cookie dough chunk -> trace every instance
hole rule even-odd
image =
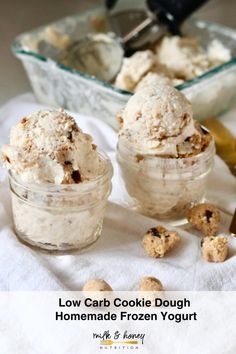
[[[116,78],[115,85],[119,88],[124,90],[133,91],[135,87],[141,79],[144,76],[150,71],[155,64],[155,57],[154,53],[150,50],[146,50],[144,51],[138,51],[128,58],[124,58],[123,63],[121,69]]]
[[[143,277],[140,281],[139,286],[139,290],[142,291],[152,291],[150,292],[157,291],[163,291],[164,289],[162,284],[161,281],[154,277],[148,276],[147,277]]]
[[[204,237],[202,240],[201,245],[202,255],[205,260],[209,262],[221,262],[225,261],[226,258],[228,253],[228,241],[226,237],[222,236],[212,236],[208,237]]]
[[[161,226],[156,226],[158,227],[150,228],[146,233],[143,238],[143,245],[147,253],[150,257],[159,258],[157,257],[163,258],[166,253],[167,252],[174,247],[176,243],[180,240],[180,237],[177,232],[173,231],[170,231],[165,228]]]
[[[88,291],[92,292],[96,291],[100,292],[105,291],[112,291],[112,289],[110,285],[105,281],[101,279],[91,279],[93,280],[89,280],[83,287],[83,291]]]
[[[195,206],[190,209],[187,216],[189,222],[197,229],[203,232],[205,236],[211,236],[216,235],[217,232],[219,227],[220,219],[220,213],[219,211],[214,205],[206,203],[202,203]]]

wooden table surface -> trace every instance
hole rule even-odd
[[[11,43],[18,34],[43,24],[46,24],[59,18],[79,12],[102,1],[96,0],[72,0],[68,1],[62,0],[20,0],[22,1],[14,0],[10,1],[1,1],[0,8],[0,104],[4,103],[8,99],[16,95],[31,90],[25,73],[20,63],[12,54],[10,48]],[[224,24],[231,27],[236,28],[236,0],[212,0],[196,13],[196,16],[203,19]]]

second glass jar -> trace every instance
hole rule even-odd
[[[207,187],[208,177],[212,169],[214,161],[215,149],[214,141],[212,140],[206,150],[195,156],[183,158],[168,158],[152,155],[141,155],[131,149],[133,148],[120,138],[117,147],[117,159],[120,166],[123,179],[128,193],[132,199],[133,208],[138,212],[147,216],[158,219],[162,219],[174,223],[180,223],[186,218],[186,212],[192,204],[204,201]]]

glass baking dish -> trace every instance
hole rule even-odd
[[[53,53],[45,46],[40,51],[35,44],[42,33],[49,26],[62,34],[67,34],[74,40],[78,39],[89,33],[107,32],[109,29],[104,8],[100,5],[78,15],[71,16],[20,35],[16,38],[12,46],[13,53],[21,60],[28,76],[35,94],[39,102],[49,105],[63,107],[72,111],[95,116],[117,128],[116,115],[133,93],[115,88],[112,84],[100,80],[58,63],[57,58],[58,53]],[[218,39],[231,50],[232,59],[224,64],[217,67],[192,80],[187,81],[176,87],[185,93],[193,105],[194,117],[200,120],[208,117],[217,116],[228,110],[236,96],[236,31],[226,27],[194,19],[188,19],[181,29],[185,35],[197,37],[200,43],[205,47],[214,39]]]

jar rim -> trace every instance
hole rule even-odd
[[[204,150],[199,153],[195,155],[183,157],[167,157],[159,155],[151,154],[144,154],[140,151],[132,149],[131,145],[127,144],[126,144],[124,139],[119,139],[117,145],[117,151],[120,156],[120,152],[121,142],[122,142],[123,153],[125,153],[126,159],[127,159],[129,155],[133,156],[134,157],[138,155],[140,155],[147,162],[148,161],[153,161],[163,163],[170,166],[170,167],[181,161],[184,163],[186,162],[190,163],[190,162],[200,158],[203,157],[207,158],[209,156],[215,153],[215,142],[213,136],[211,135],[212,138],[208,145]],[[133,162],[129,160],[129,164]],[[204,129],[208,130],[204,127]],[[140,159],[142,162],[142,158]],[[133,163],[134,165],[134,160]]]
[[[96,187],[97,183],[101,182],[104,183],[112,178],[113,172],[113,167],[110,159],[106,153],[98,149],[98,154],[102,161],[105,162],[105,167],[103,173],[95,177],[77,184],[76,183],[72,184],[66,184],[44,183],[30,183],[22,181],[21,177],[13,174],[11,170],[8,171],[9,179],[17,186],[23,188],[27,191],[32,191],[38,193],[59,193],[63,194],[82,193],[86,193]]]

